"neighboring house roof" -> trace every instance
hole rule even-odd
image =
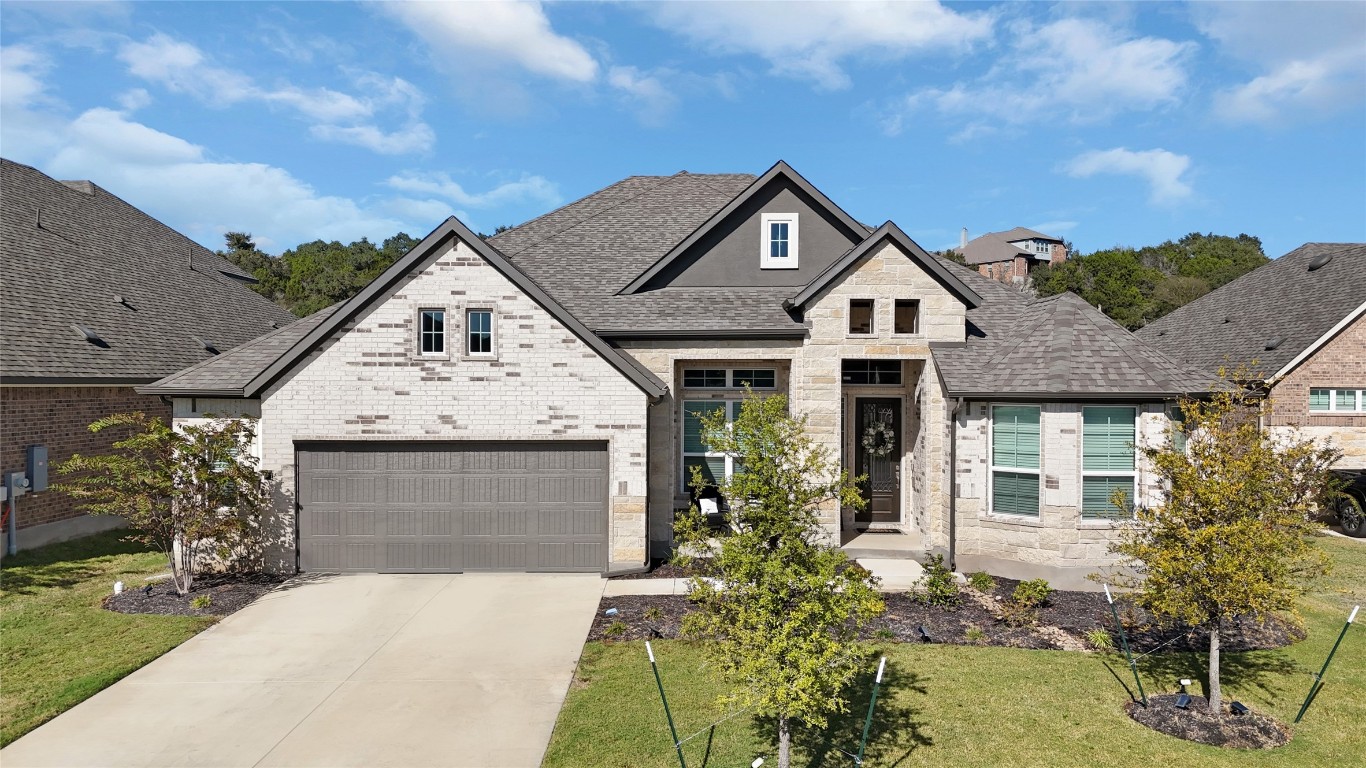
[[[294,315],[244,286],[250,275],[90,181],[60,182],[26,165],[0,159],[0,284],[5,289],[0,312],[0,380],[7,384],[38,383],[145,383],[214,356],[213,349],[225,352],[295,319]]]
[[[1026,304],[1007,327],[960,344],[932,344],[932,352],[947,396],[968,398],[1061,399],[1075,398],[1116,400],[1166,398],[1209,391],[1213,377],[1186,367],[1148,345],[1074,294],[1065,293]]]
[[[861,238],[868,230],[799,174],[785,162],[780,160],[766,172],[757,178],[742,192],[713,214],[690,234],[671,248],[662,257],[623,288],[621,292],[627,294],[639,291],[653,278],[722,223],[769,184],[780,177],[787,179],[827,210],[844,229],[851,239]]]
[[[1061,244],[1063,240],[1022,227],[1018,227],[1004,232],[987,233],[972,240],[958,250],[967,263],[971,265],[1009,261],[1022,255],[1038,258],[1042,255],[1014,246],[1012,242],[1035,239]]]
[[[1332,330],[1352,314],[1361,312],[1366,300],[1366,243],[1308,243],[1165,315],[1136,332],[1142,339],[1187,364],[1213,374],[1223,367],[1233,368],[1256,361],[1261,376],[1269,380],[1283,376],[1310,351],[1327,340]],[[1328,262],[1314,268],[1316,261],[1326,258]]]
[[[665,385],[635,361],[593,333],[525,273],[487,242],[480,238],[455,217],[449,217],[420,243],[352,298],[318,314],[325,316],[315,321],[310,317],[278,333],[236,356],[210,362],[168,377],[137,391],[156,394],[227,394],[245,397],[256,397],[372,303],[385,300],[396,284],[454,238],[459,238],[565,327],[649,396],[660,397],[667,391]]]
[[[894,244],[942,286],[970,308],[980,305],[983,299],[938,260],[930,256],[892,221],[888,221],[824,270],[787,304],[794,308],[804,308],[808,302],[820,294],[873,249],[888,241]]]

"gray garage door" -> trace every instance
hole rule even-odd
[[[298,524],[300,569],[305,571],[422,572],[484,571],[601,571],[606,565],[608,486],[606,445],[601,443],[472,442],[468,443],[317,443],[298,446],[299,517]]]

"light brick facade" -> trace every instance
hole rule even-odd
[[[646,395],[464,243],[441,249],[406,277],[388,299],[374,303],[261,395],[261,467],[273,473],[276,484],[276,507],[269,536],[268,567],[291,572],[295,566],[294,495],[295,443],[299,441],[364,440],[403,441],[538,440],[604,441],[608,444],[611,487],[609,541],[611,565],[641,565],[646,555]],[[465,309],[493,310],[495,356],[489,359],[462,355]],[[425,357],[419,354],[415,329],[420,308],[445,308],[448,317],[447,356]]]
[[[1344,469],[1366,469],[1366,413],[1351,415],[1309,411],[1309,389],[1314,388],[1366,389],[1366,317],[1359,317],[1351,323],[1273,386],[1270,393],[1272,404],[1267,425],[1333,444],[1345,453],[1338,466]]]

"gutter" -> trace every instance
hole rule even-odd
[[[684,339],[688,340],[729,339],[800,339],[806,337],[808,330],[803,327],[745,330],[728,329],[722,330],[688,330],[666,329],[649,330],[635,329],[602,329],[595,332],[602,338],[615,340],[652,339]]]
[[[949,462],[950,476],[948,486],[949,494],[949,528],[948,551],[949,569],[956,572],[956,499],[957,495],[956,468],[957,421],[959,413],[965,403],[964,398],[956,398],[951,413],[950,452]]]

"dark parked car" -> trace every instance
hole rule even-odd
[[[1335,505],[1334,513],[1345,534],[1355,537],[1366,537],[1366,471],[1357,470],[1353,471],[1342,471],[1337,473],[1346,480],[1347,484],[1337,499]]]

